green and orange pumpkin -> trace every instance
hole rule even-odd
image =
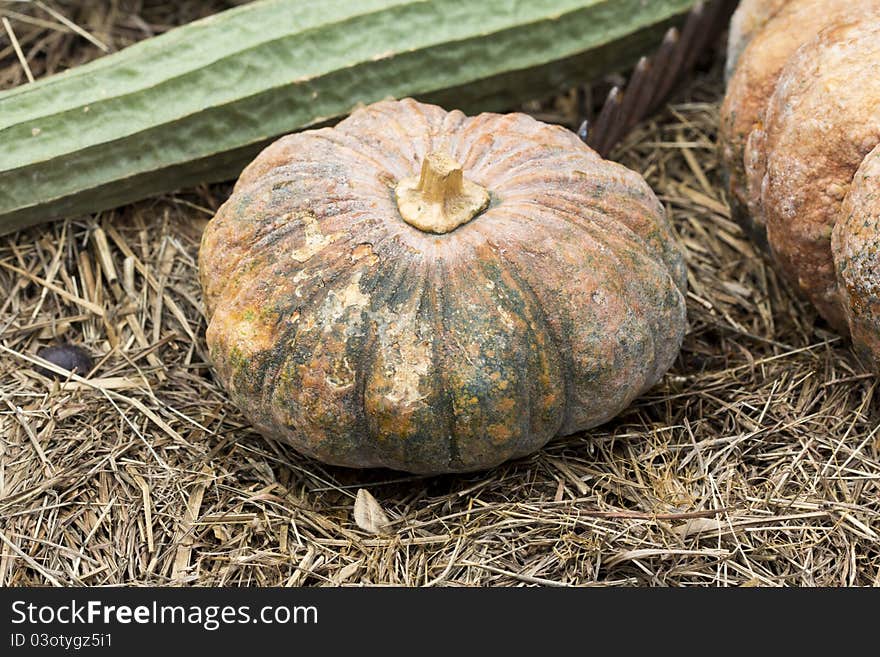
[[[231,196],[208,225],[201,244],[199,264],[208,320],[207,339],[213,363],[232,400],[263,434],[289,442],[300,451],[328,463],[356,467],[382,466],[419,473],[473,471],[533,452],[555,436],[584,430],[610,420],[665,373],[678,353],[685,329],[684,262],[661,204],[639,174],[601,158],[569,131],[520,114],[470,116],[409,100],[381,102],[359,109],[336,126],[286,136],[265,149],[243,172]]]

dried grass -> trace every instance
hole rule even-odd
[[[717,65],[683,89],[668,109],[632,133],[614,156],[644,174],[667,205],[688,255],[690,329],[679,360],[664,381],[614,421],[587,434],[554,440],[543,452],[483,474],[426,478],[384,471],[361,472],[323,466],[254,433],[228,401],[206,365],[203,322],[195,266],[200,231],[230,190],[224,184],[153,199],[118,210],[37,227],[0,241],[0,585],[328,585],[351,584],[448,585],[604,585],[793,586],[880,585],[880,435],[876,380],[859,366],[844,342],[820,323],[808,305],[795,298],[731,221],[720,180],[714,140],[721,76]],[[50,4],[111,49],[223,6],[218,3],[134,3],[77,9],[72,2]],[[0,2],[35,77],[101,54],[99,47],[32,6]],[[93,374],[57,382],[36,373],[38,347],[63,339],[82,344],[98,357]],[[352,511],[359,488],[369,490],[387,517],[379,533],[358,527]],[[25,82],[23,69],[9,41],[0,41],[0,86]],[[536,108],[546,118],[572,122],[569,98]]]

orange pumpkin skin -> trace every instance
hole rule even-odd
[[[600,157],[567,130],[518,114],[469,116],[409,100],[380,102],[356,111],[337,126],[290,135],[269,146],[247,168],[203,235],[199,264],[209,322],[207,340],[216,371],[232,399],[263,434],[289,442],[300,451],[328,463],[356,467],[384,466],[420,474],[479,470],[537,450],[554,436],[586,429],[609,420],[661,377],[677,355],[685,329],[684,264],[660,203],[639,175]],[[417,175],[427,154],[445,151],[461,164],[466,178],[489,191],[490,207],[445,235],[423,232],[402,219],[394,192],[400,181]]]
[[[777,86],[781,73],[800,46],[814,38],[819,31],[833,23],[862,15],[865,11],[880,7],[878,0],[855,0],[851,2],[840,2],[836,0],[744,0],[738,7],[731,21],[727,60],[728,74],[727,90],[720,111],[720,143],[732,214],[750,236],[762,245],[766,245],[766,223],[760,203],[750,198],[747,169],[755,171],[758,178],[763,175],[764,115],[769,101]]]
[[[733,75],[742,53],[752,40],[775,16],[790,0],[740,0],[730,22],[725,67],[725,79],[730,80]]]
[[[775,259],[783,273],[816,307],[820,314],[842,334],[848,331],[843,304],[839,294],[831,246],[832,229],[840,214],[841,206],[855,172],[864,158],[880,141],[880,77],[877,73],[877,63],[880,59],[880,12],[879,8],[856,21],[832,24],[802,46],[789,61],[780,76],[765,113],[763,137],[748,141],[746,156],[750,208],[757,205],[766,221],[768,241]]]
[[[853,342],[858,352],[876,367],[880,366],[880,143],[862,162],[854,177],[849,191],[843,203],[840,217],[834,227],[832,238],[832,246],[839,285]]]

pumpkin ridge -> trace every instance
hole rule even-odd
[[[557,434],[562,432],[564,427],[568,426],[571,419],[574,397],[574,389],[571,383],[575,378],[576,369],[572,356],[570,346],[565,346],[567,341],[562,335],[566,333],[573,334],[574,320],[566,313],[561,313],[556,317],[560,325],[558,331],[554,322],[550,321],[544,308],[548,299],[552,299],[553,294],[539,292],[523,273],[523,269],[530,270],[530,265],[519,261],[520,253],[511,253],[506,261],[509,271],[521,284],[523,288],[529,291],[536,300],[536,306],[547,328],[547,333],[550,338],[550,343],[557,352],[560,365],[565,375],[563,382],[563,396],[564,402]]]
[[[526,282],[521,280],[507,263],[502,264],[502,272],[512,279],[516,286],[531,298],[535,311],[529,314],[530,323],[539,325],[533,332],[537,335],[539,330],[546,335],[546,340],[536,341],[545,349],[549,346],[549,354],[556,358],[542,358],[551,361],[555,361],[559,372],[557,385],[561,396],[561,403],[556,410],[556,419],[546,439],[542,441],[541,447],[559,434],[567,416],[570,403],[569,392],[569,387],[566,377],[568,373],[567,364],[561,352],[559,345],[559,338],[553,330],[547,319],[543,304],[539,301],[532,288]],[[520,449],[516,456],[523,456],[535,450],[535,444],[520,442]],[[533,413],[528,419],[527,428],[528,432],[534,434],[535,419]],[[538,417],[542,424],[548,424],[543,418],[549,413],[545,407],[542,414]],[[544,398],[542,401],[546,407],[547,402]]]
[[[380,352],[377,346],[379,340],[377,318],[382,308],[395,306],[399,308],[405,305],[405,298],[395,305],[394,299],[403,293],[406,288],[404,284],[414,270],[418,275],[419,284],[414,285],[409,295],[411,298],[417,295],[419,299],[415,307],[417,317],[427,289],[427,276],[422,265],[404,257],[399,259],[386,258],[377,269],[377,275],[373,278],[369,293],[372,300],[367,312],[368,318],[365,327],[365,333],[356,376],[357,396],[357,409],[363,409],[365,444],[370,451],[368,460],[377,465],[387,465],[376,453],[376,448],[386,437],[379,434],[378,423],[369,415],[367,401],[367,391],[371,378],[376,372]]]
[[[512,332],[511,340],[516,340],[519,336],[525,354],[526,366],[522,370],[532,370],[538,366],[547,377],[549,381],[539,389],[536,382],[530,378],[519,379],[519,385],[525,392],[521,406],[529,411],[522,416],[520,438],[511,448],[516,456],[532,452],[538,446],[542,446],[556,435],[562,425],[568,402],[564,363],[554,335],[545,317],[543,303],[535,294],[531,286],[521,285],[509,266],[509,261],[501,256],[501,250],[488,237],[478,249],[491,251],[493,258],[479,257],[470,262],[470,267],[479,266],[480,270],[477,274],[484,280],[493,282],[496,289],[501,288],[507,292],[499,295],[506,303],[506,310],[523,322],[524,330]],[[547,408],[547,393],[557,398],[561,392],[562,406]],[[541,403],[532,408],[532,393],[538,393]],[[543,419],[550,413],[556,416],[551,426]],[[525,347],[540,346],[533,356]],[[541,432],[546,436],[538,441],[534,440]],[[492,303],[492,297],[478,288]],[[515,303],[514,297],[522,301],[521,307]],[[556,376],[551,380],[554,370]]]
[[[418,133],[419,141],[411,143],[414,147],[412,151],[417,167],[431,151],[449,151],[451,142],[457,135],[456,131],[443,131],[443,127],[445,120],[450,114],[435,104],[419,103],[410,98],[403,101],[406,111],[411,111],[421,117],[422,125],[409,130],[405,123],[400,124],[401,112],[398,112],[394,121],[403,128],[401,132],[405,139],[414,136],[414,132]]]
[[[595,223],[583,225],[576,221],[572,210],[556,207],[557,212],[569,215],[574,225],[589,233],[592,238],[600,243],[611,255],[610,259],[620,273],[620,279],[624,284],[628,299],[627,307],[631,309],[633,300],[643,296],[629,283],[625,273],[634,269],[642,271],[647,267],[647,263],[653,263],[662,282],[664,274],[668,280],[671,289],[681,293],[667,263],[647,242],[644,238],[620,222],[616,222],[609,216],[610,223],[617,223],[617,230],[612,230],[613,226],[605,226]],[[659,355],[656,350],[656,336],[662,333],[663,322],[659,314],[654,321],[649,323],[651,330],[646,333],[652,360],[652,365],[646,378],[651,379],[658,368]],[[634,257],[641,260],[635,267],[621,259],[623,248]],[[663,296],[659,293],[664,285],[656,285],[657,296]],[[658,301],[656,305],[661,308],[665,305]],[[683,299],[678,300],[683,303]]]
[[[549,213],[540,220],[542,224],[548,219],[562,227],[571,227],[584,233],[597,245],[613,253],[612,244],[624,242],[630,249],[641,252],[646,257],[652,260],[672,277],[670,267],[659,250],[631,228],[606,214],[604,218],[599,210],[587,207],[589,214],[580,214],[574,209],[575,204],[573,200],[571,208],[555,206],[553,213]],[[522,200],[519,203],[539,213],[543,212],[543,206],[535,200]],[[516,214],[529,221],[531,215],[523,210]],[[505,208],[508,212],[512,212],[512,203]],[[565,193],[561,192],[556,198],[565,198]],[[624,269],[624,264],[614,260]]]
[[[281,322],[297,313],[299,309],[310,302],[322,301],[333,291],[333,284],[347,271],[341,268],[334,275],[327,285],[327,279],[323,279],[325,284],[315,286],[311,293],[295,303],[297,305],[280,305],[284,299],[290,299],[291,294],[283,294],[280,299],[274,296],[274,303],[267,304],[278,317],[273,327],[278,333],[273,335],[276,347],[270,349],[265,357],[270,358],[276,351],[281,349],[280,344],[286,345],[296,343],[298,333],[303,324],[296,322],[285,328],[281,328]],[[260,294],[255,288],[263,284],[262,280],[252,279],[249,287],[238,288],[236,296],[224,299],[223,311],[240,304],[240,297],[248,293],[253,294]],[[264,387],[268,385],[273,385],[278,373],[277,371],[270,377],[264,376],[260,378]],[[338,258],[340,262],[345,258]]]
[[[567,420],[571,403],[571,387],[569,383],[573,376],[574,367],[570,357],[570,350],[562,348],[562,337],[557,332],[549,321],[544,306],[545,300],[519,272],[519,262],[514,258],[505,258],[501,265],[518,286],[531,296],[534,303],[532,304],[549,339],[550,344],[555,352],[563,375],[560,379],[560,384],[562,388],[563,405],[560,411],[560,418],[554,434],[555,436]],[[496,253],[500,253],[502,247],[487,236],[487,242],[491,244]]]
[[[337,166],[331,167],[322,163],[319,159],[305,158],[301,158],[294,163],[276,165],[243,188],[240,193],[254,193],[287,183],[293,183],[297,182],[315,185],[321,180],[332,174],[334,169],[339,172],[343,167]],[[367,186],[371,192],[378,195],[386,187],[375,176],[363,173],[361,168],[353,166],[344,166],[344,175],[349,182]]]
[[[346,270],[341,266],[350,259],[352,250],[363,244],[369,244],[374,254],[387,243],[389,249],[382,254],[382,260],[393,260],[395,245],[394,234],[376,235],[377,239],[370,239],[370,236],[352,233],[341,243],[337,246],[345,246],[339,256],[329,261],[331,271],[336,269],[337,264],[340,265],[339,274],[328,280],[322,276],[322,284],[319,289],[326,289],[330,292],[338,277]],[[311,297],[302,300],[312,302],[316,299]]]
[[[222,303],[234,305],[241,294],[263,283],[262,279],[244,276],[248,263],[245,258],[240,257],[232,269],[226,269],[228,280],[217,295],[214,304],[215,311]],[[345,271],[344,267],[345,261],[350,258],[351,251],[365,236],[351,232],[331,245],[341,250],[340,254],[325,264],[321,269],[325,272],[336,272],[330,279],[322,277],[323,284],[319,289],[330,289],[333,282]],[[278,260],[266,264],[270,268],[286,278],[295,271],[299,273],[307,269],[309,261],[319,262],[313,257],[304,262],[287,262],[284,269],[278,269],[279,265]],[[239,281],[243,276],[245,280],[236,286],[230,285],[230,281]],[[310,295],[302,300],[314,301],[314,297]],[[319,257],[327,247],[314,254]],[[373,242],[374,248],[381,240]],[[244,270],[239,268],[243,266]]]
[[[439,402],[442,406],[440,415],[445,421],[446,441],[448,454],[445,466],[449,471],[460,471],[464,465],[461,461],[461,452],[455,430],[455,404],[448,377],[448,353],[446,347],[449,329],[448,305],[445,299],[445,292],[442,286],[435,285],[429,287],[434,309],[433,315],[435,328],[432,343],[432,355],[437,366],[438,386],[440,391]],[[430,263],[428,270],[429,277],[447,279],[446,264],[443,260],[435,260]]]
[[[444,327],[442,357],[442,379],[452,405],[451,446],[453,457],[458,456],[458,467],[471,469],[475,462],[500,462],[537,449],[555,435],[561,419],[558,409],[547,408],[541,400],[558,398],[560,386],[560,363],[552,358],[542,358],[547,352],[541,347],[536,354],[534,348],[543,343],[538,330],[526,315],[529,299],[504,280],[504,264],[495,254],[485,253],[492,247],[482,242],[478,257],[462,260],[454,265],[447,262],[437,263],[448,278],[456,281],[467,293],[443,298]],[[536,381],[523,374],[536,369],[546,372],[547,380]],[[471,307],[499,309],[486,315],[468,312]],[[512,326],[499,324],[498,317],[507,317]],[[536,388],[547,394],[532,400]],[[515,398],[516,402],[511,408],[504,405]]]
[[[453,155],[462,163],[463,168],[471,173],[481,184],[485,184],[485,178],[483,172],[486,159],[492,157],[496,144],[496,137],[491,134],[469,134],[468,129],[472,125],[467,118],[461,125],[454,141],[451,146]],[[490,189],[490,194],[494,190]]]
[[[587,167],[586,161],[580,158],[586,154],[578,152],[567,152],[568,147],[561,145],[552,149],[540,146],[535,143],[508,152],[505,158],[479,168],[473,168],[474,176],[489,181],[499,193],[515,184],[512,180],[517,177],[519,171],[524,171],[527,178],[535,173],[529,170],[538,163],[543,167],[561,156],[563,160],[577,157],[580,166]],[[588,148],[585,144],[582,148]],[[521,155],[521,159],[516,158]]]
[[[258,254],[273,247],[283,246],[288,250],[292,245],[285,243],[297,239],[305,221],[303,217],[308,216],[308,211],[299,211],[295,210],[279,216],[297,220],[278,226],[268,226],[263,234],[256,233],[247,238],[247,247]],[[351,217],[351,225],[363,223],[368,219],[373,218],[370,213],[357,206],[357,201],[352,199],[349,202],[356,206],[352,208],[340,208],[339,212],[321,217],[315,217],[315,222],[319,224],[332,220],[336,220],[346,217]],[[327,248],[333,246],[336,242],[329,242],[318,250],[314,251],[313,257],[321,255]],[[230,263],[230,271],[234,270],[236,263]],[[338,202],[334,204],[337,208],[342,204]]]
[[[440,134],[448,135],[450,140],[449,146],[458,160],[456,151],[462,132],[462,128],[468,118],[461,110],[454,109],[446,113],[439,125],[438,130]],[[434,148],[441,145],[434,143]]]
[[[305,366],[313,355],[314,345],[327,345],[326,329],[338,327],[345,334],[349,322],[341,317],[328,324],[315,321],[306,334],[302,333],[306,316],[276,342],[276,351],[280,360],[277,369],[277,374],[271,381],[271,396],[268,405],[273,411],[278,409],[295,417],[308,411],[304,403],[312,390],[299,376],[293,386],[298,391],[289,398],[285,393],[286,389],[279,379],[282,374]],[[331,293],[338,298],[341,292],[355,281],[361,294],[370,298],[369,305],[360,309],[359,334],[341,339],[335,350],[327,354],[328,361],[339,363],[351,352],[356,360],[360,359],[371,336],[371,310],[388,299],[376,299],[375,291],[387,291],[389,295],[401,293],[401,286],[387,287],[382,284],[393,271],[389,273],[386,268],[366,264],[342,281],[319,287],[320,301],[302,302],[298,308],[312,308],[311,317],[317,320]],[[345,397],[338,400],[351,419],[346,436],[338,432],[327,438],[329,445],[312,445],[311,455],[324,460],[332,459],[332,453],[373,461],[375,442],[364,407],[359,401],[363,399],[361,380],[365,378],[365,371],[353,367],[354,377],[351,392],[347,395],[348,403],[344,405]],[[298,352],[287,353],[290,344],[301,345],[307,359],[301,363]],[[396,281],[405,280],[406,271],[399,271]],[[297,430],[305,435],[306,428],[295,425]],[[276,420],[282,422],[285,416],[275,413]],[[316,385],[325,385],[328,380],[324,379]],[[324,327],[323,334],[317,330],[320,326]],[[395,257],[390,262],[398,262]]]
[[[636,372],[641,372],[642,382],[631,389],[642,391],[655,383],[654,377],[668,368],[669,353],[656,350],[657,336],[666,335],[668,331],[666,318],[669,314],[680,315],[685,301],[665,264],[650,255],[638,244],[628,246],[629,253],[640,260],[638,265],[630,265],[619,259],[620,246],[614,247],[612,242],[590,235],[591,239],[603,245],[603,251],[611,258],[605,262],[614,262],[617,275],[612,276],[603,274],[601,279],[593,278],[603,294],[619,295],[624,294],[628,300],[627,307],[633,306],[632,299],[640,299],[645,295],[639,294],[631,285],[625,284],[626,272],[634,270],[645,271],[648,266],[653,267],[655,276],[646,276],[646,280],[657,281],[649,287],[661,308],[669,301],[678,302],[667,310],[662,310],[643,327],[640,337],[630,344],[640,344],[646,352],[651,350],[650,363],[644,355],[641,369],[634,369],[632,375],[627,378],[627,382],[632,382]],[[567,243],[563,238],[565,228],[573,228],[565,222],[557,220],[561,234],[553,234],[553,241],[558,244]],[[620,316],[619,321],[621,327],[625,323],[634,324],[633,328],[639,327],[639,323],[634,321],[634,316]],[[511,258],[515,261],[519,259],[518,249],[510,247]],[[512,230],[503,233],[505,239],[519,238]],[[674,299],[667,299],[665,287],[674,292]],[[596,370],[597,365],[590,366],[588,370],[601,372],[603,366]],[[600,341],[595,344],[608,348],[609,343]],[[581,368],[573,362],[573,372],[577,373]],[[513,208],[507,207],[508,214],[517,213]],[[608,402],[615,407],[621,404],[619,398],[617,403]],[[622,394],[625,388],[621,387],[615,394]],[[673,357],[677,349],[673,348],[669,350]],[[588,253],[593,250],[584,247],[583,252]],[[621,342],[619,348],[629,348]],[[632,392],[626,402],[636,395]],[[546,271],[546,267],[538,267],[541,271]],[[574,430],[589,428],[580,426]],[[613,238],[614,234],[609,232],[608,236]],[[539,208],[535,208],[538,213],[543,211]],[[539,300],[544,298],[539,292]],[[630,368],[638,368],[634,363]],[[528,214],[519,216],[529,218]]]
[[[350,145],[332,140],[325,136],[334,129],[325,128],[311,132],[298,133],[286,136],[261,151],[242,173],[233,190],[233,194],[247,191],[254,187],[273,184],[266,178],[289,175],[291,171],[300,172],[308,167],[313,163],[327,169],[345,170],[347,177],[379,188],[377,177],[366,172],[371,168],[363,165],[363,158],[352,157]],[[315,172],[314,182],[327,178],[327,173]],[[328,156],[336,156],[341,161],[328,163]],[[387,167],[373,165],[377,171],[388,171]]]
[[[675,246],[671,237],[661,233],[655,235],[655,243],[648,239],[651,235],[642,235],[626,224],[618,220],[609,212],[603,212],[601,208],[592,207],[588,201],[580,204],[579,209],[577,201],[583,199],[578,197],[569,199],[566,191],[555,195],[556,200],[566,200],[571,207],[561,207],[557,205],[554,209],[556,214],[565,216],[565,223],[576,227],[604,246],[609,246],[608,240],[623,240],[633,248],[638,249],[665,269],[673,279],[676,272],[672,264],[666,259],[680,259],[680,253]],[[537,198],[518,200],[522,205],[540,210],[542,206]],[[659,233],[659,228],[652,224],[655,233]]]
[[[381,101],[367,108],[359,115],[356,130],[351,130],[349,125],[342,129],[351,133],[356,132],[361,141],[367,134],[380,135],[388,133],[397,137],[383,140],[382,145],[389,146],[410,166],[434,148],[433,137],[444,117],[447,113],[438,106],[417,102],[410,98],[405,98],[398,101]],[[407,125],[410,121],[401,122],[401,118],[409,119],[418,116],[418,125]],[[371,123],[365,126],[367,116]],[[404,144],[409,148],[403,149]]]
[[[505,115],[490,113],[484,113],[467,118],[456,136],[458,144],[455,155],[477,182],[489,186],[491,191],[498,191],[502,181],[497,178],[498,169],[506,171],[511,168],[510,162],[518,156],[526,155],[529,162],[543,162],[550,151],[561,154],[575,154],[600,159],[598,155],[572,134],[566,136],[564,129],[556,130],[524,114],[516,113]],[[494,157],[494,161],[486,162],[501,141],[506,148],[503,158]],[[472,152],[477,146],[482,152],[476,162]],[[528,130],[512,130],[527,124]]]
[[[572,221],[607,227],[612,224],[611,232],[619,232],[621,225],[637,237],[640,244],[667,267],[680,289],[685,287],[685,265],[675,237],[665,218],[665,213],[660,203],[651,203],[652,193],[645,183],[640,184],[631,173],[611,162],[606,162],[606,170],[583,175],[584,180],[571,180],[579,171],[552,160],[547,163],[553,171],[537,180],[527,175],[520,175],[506,180],[504,185],[498,186],[507,204],[524,202],[533,205],[541,205],[540,201],[546,201],[556,206],[561,199],[575,207],[568,213]],[[587,161],[578,156],[580,168],[589,170]],[[581,216],[583,208],[590,208],[589,216]],[[541,184],[552,184],[552,190],[542,188]],[[614,198],[614,203],[608,203],[605,198]]]
[[[331,292],[338,279],[348,270],[346,261],[350,259],[352,249],[356,248],[362,236],[351,233],[342,241],[336,243],[337,248],[344,246],[337,258],[319,264],[322,273],[320,285],[316,285],[310,292],[294,301],[292,305],[282,304],[285,299],[292,300],[294,287],[284,292],[275,287],[267,300],[274,300],[274,310],[281,316],[291,315],[297,311],[299,307],[322,300],[323,296]],[[262,278],[249,278],[236,288],[227,284],[218,298],[216,306],[233,307],[240,303],[241,296],[247,294],[257,294],[256,288],[263,284]],[[294,269],[298,275],[310,267],[311,260],[295,264],[288,262],[283,269],[275,270],[283,280],[288,280]],[[279,262],[275,261],[270,266],[277,268]],[[381,238],[372,247],[381,242]],[[230,295],[229,290],[235,293]]]
[[[338,124],[335,128],[344,134],[353,138],[367,150],[375,154],[382,162],[391,155],[398,159],[393,166],[386,164],[385,170],[392,174],[396,181],[416,173],[423,157],[435,147],[433,136],[439,131],[438,121],[442,123],[444,111],[439,107],[418,103],[409,98],[398,101],[381,101],[361,110]],[[413,115],[420,117],[420,124],[411,129],[399,121],[402,115],[406,116]],[[423,105],[437,110],[430,115],[417,105]],[[378,137],[387,133],[387,137]]]
[[[404,148],[404,139],[391,139],[378,143],[369,139],[366,134],[368,126],[359,125],[367,118],[375,118],[377,122],[376,130],[380,125],[382,131],[391,131],[391,125],[397,122],[391,116],[380,123],[379,116],[362,115],[358,116],[359,124],[355,126],[349,125],[344,126],[340,123],[337,128],[342,135],[354,141],[381,164],[378,168],[387,173],[395,182],[412,174],[415,164],[415,151]]]
[[[462,135],[478,134],[482,133],[500,135],[516,144],[541,144],[550,148],[559,148],[592,154],[599,159],[598,155],[572,132],[560,126],[541,122],[528,114],[521,112],[502,114],[491,112],[484,112],[466,119],[461,130]],[[528,150],[528,146],[524,146],[521,150]]]
[[[503,188],[517,188],[535,177],[553,179],[571,174],[574,170],[587,170],[592,168],[595,163],[587,152],[558,149],[550,151],[531,148],[523,148],[520,152],[536,155],[526,160],[522,160],[506,169],[502,177],[497,184]],[[552,170],[536,174],[534,170],[534,164],[536,160],[552,166]],[[605,172],[590,172],[596,179],[608,177]]]
[[[450,349],[453,321],[451,321],[452,303],[448,300],[443,287],[438,285],[431,286],[437,293],[437,304],[441,309],[439,313],[442,325],[441,340],[439,345],[435,345],[440,365],[438,369],[440,375],[443,397],[449,411],[444,414],[448,419],[449,467],[455,469],[463,469],[467,467],[462,458],[462,447],[459,441],[456,419],[461,416],[461,409],[457,407],[453,388],[451,372],[457,368],[458,363],[453,357]],[[434,275],[448,281],[453,275],[451,270],[454,265],[443,259],[436,261]],[[470,290],[475,289],[473,285],[463,284],[463,289]],[[462,275],[463,282],[467,279]],[[471,268],[465,264],[465,269]]]
[[[372,300],[369,313],[371,320],[367,322],[364,332],[363,348],[358,361],[356,385],[357,391],[358,407],[364,409],[363,413],[366,433],[370,442],[374,442],[379,438],[373,431],[366,408],[366,401],[367,381],[370,374],[374,369],[379,355],[375,349],[378,339],[372,317],[375,313],[375,306],[381,303],[385,303],[385,299],[380,298],[382,287],[378,282],[371,288],[370,299]],[[400,266],[401,273],[394,278],[394,282],[388,287],[392,294],[396,291],[404,276],[405,266]],[[396,269],[396,263],[392,262],[391,267]],[[390,273],[387,278],[391,279]]]
[[[382,157],[376,146],[368,143],[357,132],[340,130],[338,125],[336,129],[327,129],[326,133],[317,136],[351,156],[350,164],[367,165],[388,174],[396,180],[406,176],[412,168],[412,163],[406,162],[394,163],[386,157]],[[360,147],[363,151],[358,150]]]
[[[555,162],[560,169],[575,167],[590,169],[600,157],[585,144],[572,144],[569,140],[549,143],[544,139],[524,138],[518,140],[515,146],[509,149],[504,160],[495,162],[481,170],[496,179],[498,185],[505,185],[509,179],[514,178],[522,172],[533,175],[543,175],[548,172],[544,166],[539,174],[534,171],[536,161],[545,164],[549,161]],[[542,131],[541,137],[553,136],[556,131]],[[598,175],[604,175],[604,172],[594,172]]]
[[[222,268],[225,275],[207,282],[206,289],[209,300],[222,295],[222,290],[227,287],[226,279],[234,279],[241,273],[240,264],[243,257],[252,249],[260,253],[277,246],[279,242],[298,237],[301,221],[291,221],[281,224],[278,220],[292,215],[296,217],[309,213],[304,209],[295,208],[279,215],[272,202],[271,191],[277,182],[274,176],[270,176],[260,185],[263,189],[256,186],[232,195],[217,212],[216,220],[212,222],[202,235],[200,254],[210,250],[210,245],[219,241],[224,243],[223,263]],[[333,204],[332,210],[314,220],[319,224],[335,221],[349,214],[361,214],[359,218],[351,224],[356,225],[372,220],[377,228],[383,222],[379,215],[367,208],[358,207],[365,203],[351,194],[347,199]],[[235,221],[236,214],[242,206],[252,207],[256,203],[261,203],[261,208],[255,213],[258,218],[247,222]],[[296,186],[298,180],[285,180],[289,185]],[[200,258],[200,271],[204,271],[204,258]],[[340,207],[344,203],[355,207]]]

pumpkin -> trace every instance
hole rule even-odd
[[[208,319],[207,341],[216,372],[232,399],[258,430],[326,463],[355,467],[381,466],[418,473],[473,471],[536,451],[554,436],[584,430],[609,420],[661,377],[675,359],[685,331],[685,272],[681,255],[661,205],[641,176],[596,154],[569,131],[518,113],[471,116],[410,100],[380,102],[358,109],[336,126],[285,136],[268,147],[243,171],[231,195],[205,229],[198,263]]]
[[[880,79],[875,68],[880,58],[880,2],[874,0],[840,3],[829,0],[789,0],[757,31],[742,51],[722,106],[721,129],[724,156],[728,167],[732,205],[745,205],[752,232],[765,235],[772,257],[785,277],[814,304],[821,315],[839,332],[852,335],[862,352],[880,356],[875,341],[865,335],[875,316],[869,300],[878,275],[876,270],[866,270],[869,226],[878,200],[866,187],[877,183],[865,158],[880,142]],[[867,172],[860,187],[851,185],[863,161]]]
[[[880,363],[880,143],[863,160],[854,177],[849,191],[844,200],[841,215],[833,230],[832,243],[838,283],[854,344],[864,358]]]
[[[735,71],[740,55],[756,34],[763,30],[768,22],[787,4],[788,0],[742,0],[738,5],[730,21],[725,69],[725,79],[729,80]]]
[[[732,213],[747,233],[762,245],[766,243],[766,227],[759,203],[749,204],[745,166],[746,143],[754,131],[756,140],[760,138],[764,112],[784,67],[798,48],[813,37],[823,28],[849,15],[856,15],[869,5],[880,6],[876,1],[837,2],[833,0],[744,0],[738,7],[731,21],[727,58],[728,81],[726,94],[720,110],[720,129],[721,154],[726,173]]]

